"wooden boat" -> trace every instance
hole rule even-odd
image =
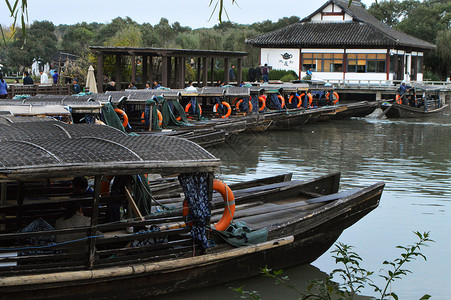
[[[332,117],[332,119],[342,119],[354,117],[364,117],[374,112],[377,107],[378,107],[378,103],[374,101],[373,102],[365,101],[361,101],[355,103],[341,104],[336,107],[335,113]]]
[[[426,110],[424,109],[428,106],[417,107],[413,107],[408,105],[403,104],[383,102],[380,106],[384,113],[387,118],[423,118],[439,114],[443,112],[448,106],[447,104],[439,107],[435,108],[435,105],[430,107]]]
[[[396,101],[392,100],[385,101],[380,104],[380,108],[384,111],[380,116],[381,117],[385,115],[388,118],[424,118],[442,113],[449,105],[444,104],[439,95],[440,89],[428,86],[417,86],[407,91],[406,98],[409,103],[402,103],[402,99]]]
[[[194,191],[182,184],[185,197],[206,197],[208,204],[201,209],[207,217],[193,220],[194,224],[216,222],[224,213],[224,199],[213,190],[213,172],[219,165],[219,160],[197,145],[187,140],[164,136],[135,136],[109,135],[76,136],[77,125],[63,125],[70,134],[29,141],[5,137],[0,145],[0,226],[0,299],[114,298],[134,298],[168,293],[206,286],[257,275],[261,267],[284,268],[313,261],[327,250],[343,231],[378,206],[384,184],[378,183],[362,188],[339,192],[340,173],[336,173],[305,181],[293,181],[287,176],[232,185],[236,203],[235,221],[245,222],[253,231],[267,232],[267,238],[239,247],[233,247],[220,239],[206,248],[201,247],[195,231],[204,227],[188,226],[191,220],[185,221],[180,211],[172,210],[165,214],[140,215],[143,203],[136,201],[138,196],[131,188],[116,196],[101,194],[102,176],[146,174],[181,174],[178,179],[189,178],[204,178],[204,184],[191,186]],[[39,217],[51,224],[63,214],[60,207],[76,201],[84,203],[86,212],[91,216],[91,226],[67,229],[31,232],[16,232],[22,226]],[[73,197],[62,179],[83,175],[93,179],[94,194],[80,198]],[[103,207],[115,199],[121,199],[131,215],[121,222],[105,222]],[[86,237],[67,243],[44,242],[57,235],[82,233]],[[85,124],[100,130],[107,127]],[[208,231],[200,231],[200,236],[209,235]],[[142,181],[136,176],[135,185]],[[130,233],[132,225],[135,231]]]

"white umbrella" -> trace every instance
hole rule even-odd
[[[98,93],[96,81],[94,73],[94,69],[91,64],[88,69],[88,71],[86,83],[86,87],[88,87],[90,92],[97,93]]]

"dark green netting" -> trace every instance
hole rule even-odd
[[[252,245],[264,242],[266,242],[268,238],[268,230],[265,228],[258,230],[253,231],[252,229],[247,226],[245,222],[239,221],[235,221],[224,231],[220,231],[213,229],[213,232],[215,239],[219,238],[236,247]]]
[[[162,109],[163,121],[164,127],[168,128],[172,126],[188,126],[189,124],[184,110],[180,103],[177,101],[169,101],[165,99],[163,100]],[[173,108],[181,118],[180,122],[179,120],[178,122],[177,118],[173,112]]]
[[[107,125],[113,127],[122,131],[125,132],[125,130],[123,126],[122,127],[122,122],[117,114],[114,110],[114,107],[110,104],[112,103],[108,103],[104,105],[101,107],[102,121]]]

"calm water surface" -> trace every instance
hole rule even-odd
[[[420,259],[405,266],[413,272],[391,286],[401,299],[418,299],[427,292],[435,299],[450,299],[451,254],[451,115],[449,109],[443,116],[425,121],[417,119],[395,121],[375,118],[379,111],[365,118],[309,124],[297,131],[277,132],[267,132],[263,134],[241,134],[226,145],[209,150],[223,161],[219,176],[226,182],[230,183],[283,173],[292,172],[294,179],[307,179],[337,171],[343,172],[341,188],[359,187],[384,180],[386,184],[379,207],[342,234],[338,241],[354,246],[356,252],[364,259],[361,266],[378,274],[384,260],[393,260],[402,253],[394,246],[413,244],[417,239],[412,231],[429,232],[435,242],[422,250],[428,261]],[[257,277],[245,281],[232,283],[200,291],[168,296],[163,299],[228,299],[239,298],[227,288],[245,285],[246,289],[259,291],[263,299],[296,299],[296,295],[276,285],[268,278]],[[336,266],[329,251],[309,266],[302,266],[285,270],[290,277],[302,287],[307,281],[319,278],[332,271]],[[369,289],[363,292],[369,296],[374,295]],[[375,283],[383,283],[374,275]]]

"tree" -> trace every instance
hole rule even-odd
[[[440,72],[446,76],[451,76],[451,29],[447,29],[449,30],[440,31],[437,35],[437,40],[436,42],[438,58],[440,59],[440,63],[439,67],[441,68]]]
[[[54,33],[55,27],[50,21],[35,21],[27,30],[28,41],[23,45],[23,40],[22,31],[20,31],[14,36],[14,40],[8,45],[7,56],[7,61],[9,66],[22,68],[31,66],[32,62],[36,59],[44,63],[51,62],[52,57],[56,52],[57,39]]]
[[[75,25],[68,27],[64,34],[62,38],[61,48],[73,54],[80,56],[88,50],[89,46],[94,42],[95,34],[94,32],[90,30],[88,24],[84,22],[85,23],[79,23]]]
[[[106,44],[113,47],[142,47],[143,43],[141,30],[137,26],[133,25],[127,25],[108,40]]]

